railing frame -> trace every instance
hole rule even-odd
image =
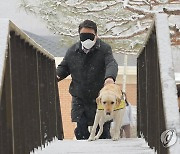
[[[60,107],[58,88],[56,76],[55,58],[22,31],[13,23],[7,19],[0,19],[0,59],[0,153],[7,154],[28,154],[36,148],[44,146],[54,139],[58,139],[62,140],[64,138],[63,133],[62,121]]]
[[[151,29],[146,39],[143,49],[139,52],[137,60],[137,108],[137,129],[139,137],[144,137],[150,147],[155,149],[159,154],[164,154],[169,153],[174,154],[178,153],[177,151],[179,143],[179,138],[177,139],[178,141],[172,146],[168,147],[164,147],[161,141],[161,135],[164,131],[169,130],[175,130],[177,136],[180,137],[180,122],[179,118],[177,97],[175,81],[173,66],[171,49],[170,40],[170,36],[167,17],[165,14],[156,14],[154,19],[154,23],[152,24]]]

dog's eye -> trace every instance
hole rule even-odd
[[[103,102],[103,104],[106,104],[106,102]]]
[[[114,104],[114,102],[111,102],[111,104]]]

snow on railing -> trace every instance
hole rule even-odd
[[[21,38],[25,40],[25,41],[30,43],[33,47],[37,48],[39,51],[40,52],[49,57],[50,59],[54,59],[53,55],[52,55],[38,44],[25,33],[16,26],[13,22],[8,20],[9,19],[0,19],[0,51],[0,97],[1,99],[2,87],[3,78],[5,67],[5,62],[7,54],[9,37],[9,33],[12,29],[13,30],[17,33],[16,34],[21,36]]]
[[[2,20],[1,18],[0,23],[0,30],[1,28],[0,33],[0,97],[1,99],[2,89],[3,82],[5,67],[5,61],[7,53],[8,43],[8,38],[9,28],[9,24],[6,19]]]

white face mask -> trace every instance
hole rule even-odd
[[[95,40],[91,41],[93,40],[88,39],[84,41],[81,41],[81,43],[84,48],[89,50],[89,49],[93,47],[96,42]]]

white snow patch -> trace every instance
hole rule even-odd
[[[176,23],[178,29],[179,27],[180,29],[180,22],[177,21],[180,21],[180,16],[176,15],[172,15],[168,18],[170,25],[173,25],[173,27]]]
[[[180,83],[180,73],[175,73],[175,79],[176,83]]]
[[[3,79],[5,68],[5,61],[7,53],[8,41],[9,25],[9,20],[7,19],[0,19],[0,97],[1,95],[1,91],[3,83]]]
[[[119,141],[105,140],[99,140],[90,142],[86,140],[75,140],[77,141],[71,140],[67,140],[59,141],[57,140],[52,143],[50,143],[45,149],[44,147],[41,151],[40,149],[35,151],[34,154],[75,154],[73,153],[81,154],[79,153],[86,154],[117,154],[121,153],[132,154],[141,154],[139,153],[148,154],[153,154],[155,153],[153,149],[150,149],[144,139],[138,138],[135,138],[131,139],[120,139]],[[33,154],[33,152],[29,153],[32,154]]]
[[[105,27],[107,30],[108,31],[113,27],[115,26],[115,22],[109,22],[111,23],[107,23]]]
[[[128,4],[129,0],[124,0],[123,5],[123,6],[125,9]]]

